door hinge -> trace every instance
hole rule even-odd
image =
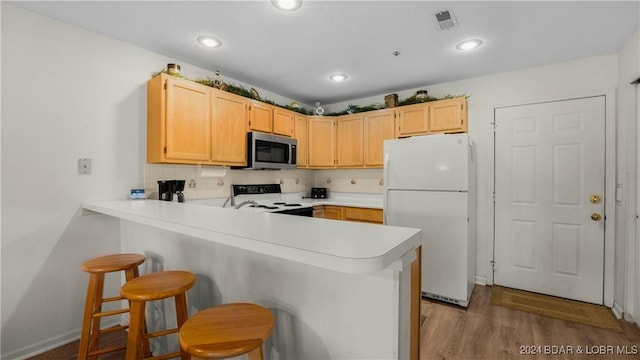
[[[494,134],[496,131],[496,129],[497,125],[495,121],[494,121],[489,124],[492,126]]]
[[[166,90],[168,87],[166,81],[164,84],[164,89]]]
[[[166,155],[167,152],[167,147],[165,146],[163,150]]]
[[[492,199],[495,206],[496,199],[496,196],[495,191],[492,195]]]
[[[249,119],[248,125],[251,126],[251,121]]]
[[[493,260],[490,261],[491,267],[493,269],[491,269],[494,274],[496,270],[496,262]]]

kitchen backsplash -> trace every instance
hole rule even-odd
[[[330,192],[365,193],[382,193],[383,189],[382,179],[383,175],[382,169],[317,170],[278,170],[274,171],[248,170],[232,170],[227,168],[224,176],[214,177],[205,177],[200,175],[200,167],[193,165],[145,164],[144,176],[145,180],[145,192],[147,198],[158,199],[158,180],[185,180],[185,188],[184,193],[186,199],[220,198],[230,196],[230,184],[255,184],[280,183],[284,193],[309,193],[312,187],[325,187]]]

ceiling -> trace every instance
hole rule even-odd
[[[528,67],[617,52],[640,25],[640,1],[587,1],[551,2],[531,1],[464,2],[444,1],[306,1],[297,11],[285,12],[274,7],[270,1],[142,1],[138,2],[110,1],[42,1],[12,2],[22,7],[211,71],[219,69],[222,75],[309,104],[327,104],[436,84]],[[445,10],[452,12],[457,26],[441,31],[434,14]],[[223,42],[222,48],[206,49],[195,41],[197,37],[204,34],[213,35]],[[466,52],[456,50],[456,43],[469,38],[482,39],[482,47]],[[338,84],[327,78],[334,73],[346,73],[350,78]]]

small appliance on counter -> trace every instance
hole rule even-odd
[[[327,189],[325,188],[315,188],[315,187],[311,189],[311,196],[309,197],[316,199],[325,199],[328,197],[327,194]]]
[[[184,196],[183,192],[184,190],[185,180],[159,180],[158,183],[159,190],[158,195],[158,199],[165,201],[174,201],[174,195],[175,193],[178,202],[184,202]]]

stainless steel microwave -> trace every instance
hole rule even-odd
[[[251,169],[295,169],[297,166],[297,139],[257,132],[248,132],[247,139],[248,149],[247,154],[248,160],[246,168]]]

